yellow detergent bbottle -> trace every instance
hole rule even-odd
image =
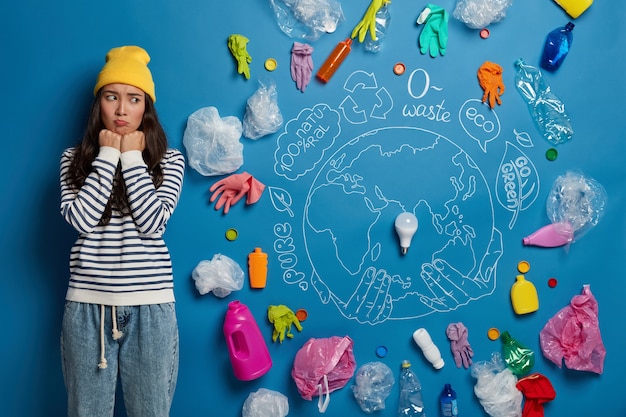
[[[554,0],[557,4],[563,8],[571,17],[575,19],[579,17],[593,2],[593,0]]]
[[[533,283],[525,279],[524,275],[521,274],[516,276],[516,280],[511,289],[511,299],[514,310],[516,314],[527,314],[538,310],[539,306],[539,302],[536,289]]]

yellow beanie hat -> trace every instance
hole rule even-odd
[[[122,46],[110,50],[107,54],[105,59],[106,63],[99,74],[94,89],[94,96],[105,85],[114,83],[118,83],[131,85],[141,89],[152,98],[152,102],[156,102],[155,87],[151,73],[147,66],[150,61],[150,56],[143,48],[136,46]]]

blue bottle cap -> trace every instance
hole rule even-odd
[[[386,346],[382,345],[376,348],[376,355],[381,358],[386,357],[388,352],[388,350]]]

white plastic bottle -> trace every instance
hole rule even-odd
[[[435,369],[442,369],[445,363],[442,357],[440,351],[437,347],[433,342],[427,330],[423,328],[418,328],[413,334],[413,338],[415,342],[421,349],[426,359],[432,364]]]

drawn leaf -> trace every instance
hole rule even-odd
[[[539,193],[539,179],[537,171],[531,160],[520,149],[510,142],[506,142],[506,148],[499,167],[496,182],[496,196],[499,203],[505,209],[511,211],[513,215],[508,227],[512,229],[516,222],[520,212],[531,206],[537,198]]]
[[[534,146],[534,144],[530,136],[527,132],[517,132],[514,128],[514,132],[518,144],[523,147],[530,148]]]
[[[294,218],[294,214],[290,207],[291,207],[292,203],[292,198],[290,194],[285,190],[279,187],[275,187],[269,186],[268,188],[270,195],[271,200],[274,207],[277,211],[282,212],[287,211],[290,217]]]

